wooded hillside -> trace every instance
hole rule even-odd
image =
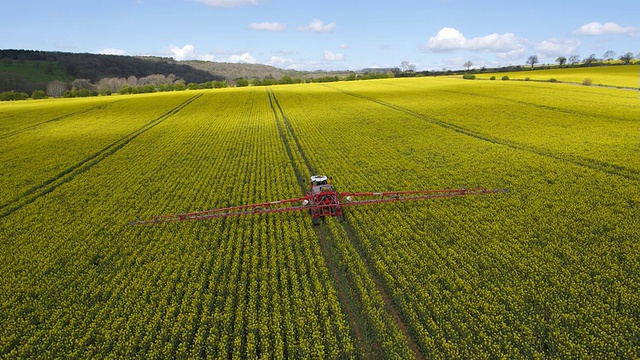
[[[259,79],[270,78],[280,78],[285,75],[294,76],[297,72],[290,70],[285,70],[266,65],[252,64],[217,63],[202,61],[177,61],[171,58],[151,57],[139,57],[115,55],[106,55],[83,53],[55,52],[27,50],[0,50],[0,92],[12,90],[30,92],[36,89],[43,88],[46,82],[54,80],[60,80],[68,82],[74,79],[86,79],[96,84],[100,79],[110,77],[126,78],[133,76],[138,78],[158,74],[167,76],[172,75],[186,83],[202,83],[210,81],[227,81],[232,82],[238,78],[255,78]]]

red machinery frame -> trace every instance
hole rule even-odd
[[[508,191],[504,189],[489,189],[482,187],[454,189],[373,192],[337,192],[330,183],[321,191],[314,193],[312,183],[311,191],[302,197],[289,199],[208,210],[194,212],[156,216],[147,220],[129,222],[129,225],[139,225],[166,222],[189,221],[258,214],[276,213],[302,211],[309,211],[314,225],[319,224],[322,219],[331,215],[342,222],[343,218],[342,207],[414,200],[422,200],[484,194],[489,194]]]

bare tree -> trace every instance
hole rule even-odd
[[[559,65],[560,67],[564,66],[567,60],[567,58],[563,56],[559,56],[556,60],[556,61]]]
[[[583,63],[588,66],[592,66],[590,65],[595,62],[597,59],[595,54],[591,54],[591,55],[583,60]]]
[[[606,51],[603,55],[603,60],[607,61],[611,61],[611,60],[615,59],[616,55],[614,51],[610,50],[608,51]]]
[[[95,85],[91,83],[91,81],[87,79],[75,79],[70,85],[78,90],[85,89],[92,91],[96,89]]]
[[[401,66],[402,71],[405,72],[414,72],[416,69],[416,65],[409,63],[409,61],[402,61]]]
[[[138,79],[135,77],[137,76],[130,75],[126,80],[126,84],[132,88],[137,86],[138,84]]]
[[[67,89],[67,84],[63,82],[58,80],[54,80],[47,83],[46,90],[46,94],[51,97],[58,98],[62,96],[63,94]]]
[[[633,58],[633,53],[629,52],[628,52],[624,55],[620,56],[620,58],[619,59],[624,62],[624,63],[628,65],[631,61]]]
[[[580,61],[580,56],[578,55],[571,55],[568,60],[571,64],[572,66],[576,64]]]
[[[470,69],[472,65],[473,67],[473,63],[469,60],[470,61],[467,61],[462,65],[467,68],[467,71],[471,70]]]
[[[105,92],[117,93],[122,86],[122,85],[126,83],[126,79],[122,78],[113,77],[101,78],[96,85],[98,93],[107,93]]]
[[[526,63],[531,65],[532,68],[532,70],[535,65],[536,64],[538,63],[538,59],[537,55],[530,55]]]
[[[152,85],[157,87],[161,85],[169,84],[170,85],[175,83],[175,75],[171,74],[168,76],[161,74],[154,74],[138,79],[138,85],[143,86],[148,85]]]

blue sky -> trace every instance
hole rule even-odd
[[[404,61],[414,64],[418,70],[461,69],[466,61],[471,61],[475,67],[525,64],[529,55],[537,55],[541,63],[554,63],[558,56],[579,55],[581,59],[594,53],[598,58],[611,49],[618,57],[628,52],[640,54],[640,6],[636,0],[599,1],[477,1],[455,0],[392,1],[330,0],[96,0],[15,0],[2,5],[4,34],[0,39],[0,48],[134,55],[151,55],[172,57],[178,60],[194,59],[227,62],[261,63],[287,69],[308,70],[355,70],[371,67],[398,67]]]

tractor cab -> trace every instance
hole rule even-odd
[[[327,216],[336,216],[342,222],[342,214],[339,199],[339,195],[330,182],[330,179],[323,175],[313,175],[310,180],[310,184],[313,206],[315,206],[314,210],[309,210],[312,217],[312,223],[315,225],[319,224],[321,219]]]
[[[321,175],[313,175],[315,176],[311,176],[310,182],[311,190],[312,194],[317,194],[321,192],[330,191],[334,191],[333,187],[329,182],[327,176]]]

